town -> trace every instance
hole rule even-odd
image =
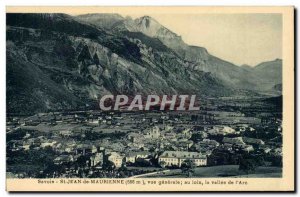
[[[263,99],[240,99],[224,98],[222,99],[207,99],[201,102],[200,111],[161,111],[157,110],[145,111],[115,111],[81,110],[39,113],[34,115],[8,115],[7,120],[7,178],[108,178],[145,177],[238,177],[246,176],[259,177],[281,177],[282,161],[282,111],[273,100]]]

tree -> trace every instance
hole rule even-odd
[[[135,166],[146,167],[151,166],[151,163],[148,161],[142,158],[137,158],[135,164],[137,165]]]
[[[110,171],[115,169],[116,167],[115,165],[112,161],[108,160],[107,160],[103,163],[102,168],[105,170]]]
[[[249,172],[254,172],[257,166],[257,163],[255,159],[250,157],[250,155],[246,154],[242,156],[241,156],[239,160],[239,170],[243,171],[247,174],[249,174]]]
[[[123,164],[122,165],[118,170],[119,171],[127,171],[127,167]]]
[[[203,137],[201,133],[193,133],[190,139],[191,140],[195,143],[197,143],[203,140]]]
[[[275,156],[271,158],[271,161],[273,166],[282,167],[282,156]]]
[[[187,173],[187,176],[190,177],[194,171],[195,165],[195,164],[192,160],[188,159],[186,160],[184,160],[181,165],[182,174],[183,173]]]
[[[159,167],[160,166],[163,168],[165,168],[166,164],[166,162],[164,161],[160,161],[159,163]]]
[[[87,162],[89,159],[89,157],[81,155],[81,156],[77,158],[77,162],[78,166],[82,167],[86,167],[87,166]]]

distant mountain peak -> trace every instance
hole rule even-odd
[[[103,17],[107,16],[105,17],[116,17],[123,18],[120,14],[114,13],[88,13],[90,14],[77,15],[83,17],[83,16],[88,17],[99,17],[99,16]]]
[[[120,14],[114,13],[91,13],[93,14],[89,14],[79,15],[77,17],[78,19],[97,26],[106,29],[111,29],[114,24],[119,22],[125,20]]]
[[[153,18],[149,16],[144,16],[134,20],[134,26],[129,26],[129,30],[134,31],[138,31],[143,33],[151,37],[157,37],[174,38],[178,37],[178,35],[165,27]],[[135,27],[132,29],[130,29],[130,27]]]
[[[139,25],[145,25],[146,29],[147,28],[151,27],[149,26],[153,24],[150,23],[155,23],[155,25],[157,25],[162,26],[160,25],[159,24],[159,23],[151,18],[150,16],[144,16],[140,18],[137,20],[137,21]]]
[[[144,16],[143,16],[139,18],[136,19],[141,20],[146,20],[151,21],[152,20],[157,22],[155,19],[147,15],[146,15]]]
[[[269,61],[265,61],[255,66],[254,68],[257,69],[269,66],[273,67],[276,66],[280,66],[281,68],[282,64],[282,59],[276,58],[276,59]]]
[[[73,20],[75,19],[70,16],[66,14],[62,13],[40,13],[38,14],[37,15],[44,19],[51,20],[51,21],[56,20],[56,21],[65,20]]]
[[[253,67],[247,64],[243,64],[242,66],[241,64],[241,67],[248,70],[248,69],[252,69]]]
[[[270,63],[268,62],[277,63],[282,63],[282,59],[278,58],[276,58],[276,59],[268,61],[262,62],[263,63]]]
[[[282,59],[278,58],[277,58],[273,61],[282,61]]]

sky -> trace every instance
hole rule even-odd
[[[80,9],[66,14],[75,15],[93,13],[117,13],[124,17],[129,16],[133,19],[147,15],[155,19],[161,24],[178,35],[180,35],[185,42],[190,45],[205,47],[210,54],[240,66],[245,64],[251,66],[255,66],[263,62],[278,59],[282,59],[282,15],[278,13],[215,13],[183,12],[167,12],[162,9],[137,9],[133,11],[126,7],[121,9],[107,8],[104,12],[99,12],[98,8],[88,8],[89,12],[85,9]]]
[[[187,44],[204,47],[213,55],[238,65],[246,64],[250,66],[255,66],[261,62],[270,61],[278,58],[282,58],[282,18],[281,14],[170,14],[166,15],[160,14],[149,15],[156,19],[161,24],[182,37],[182,38]],[[129,15],[133,18],[143,16],[141,15],[133,15]],[[126,16],[126,14],[122,14],[122,16]]]

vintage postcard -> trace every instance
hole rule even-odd
[[[184,191],[294,191],[295,187],[294,74],[294,7],[78,7],[8,7],[6,14],[6,191],[121,191],[125,192]]]

